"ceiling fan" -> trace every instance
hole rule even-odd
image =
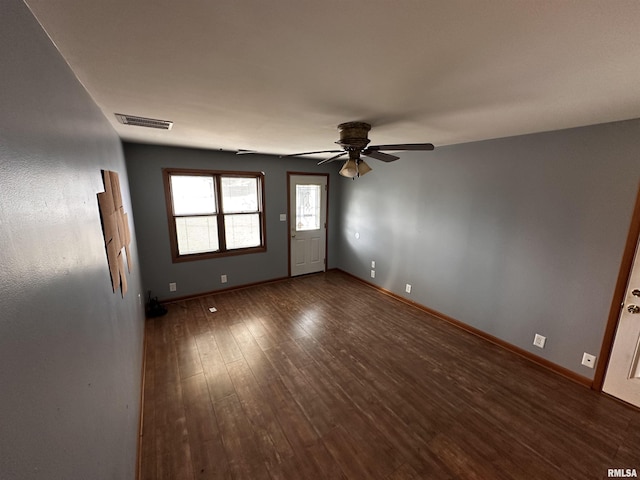
[[[367,135],[371,128],[370,124],[362,122],[348,122],[338,125],[340,139],[335,143],[341,146],[343,150],[329,150],[299,153],[281,156],[288,157],[302,156],[323,153],[336,153],[336,155],[324,160],[319,161],[318,165],[334,161],[348,154],[349,158],[340,170],[340,175],[351,178],[362,176],[372,170],[360,156],[365,156],[386,162],[392,162],[400,157],[382,152],[385,150],[389,151],[410,150],[426,151],[435,149],[432,143],[410,144],[397,144],[368,146],[370,141]]]

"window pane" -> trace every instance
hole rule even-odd
[[[296,231],[317,230],[320,228],[320,208],[321,186],[317,185],[296,185]]]
[[[222,211],[225,213],[258,212],[258,178],[225,177],[221,177],[222,191],[222,196],[223,202]]]
[[[235,249],[260,246],[261,242],[260,233],[260,222],[258,214],[244,214],[240,215],[225,215],[225,228],[227,249]]]
[[[216,204],[214,190],[214,182],[212,176],[199,176],[171,175],[171,189],[174,213],[176,215],[188,215],[209,214],[216,213]]]
[[[180,255],[215,251],[219,250],[219,245],[216,216],[202,216],[198,217],[180,217],[175,219],[176,223],[176,230],[178,246],[178,250]]]

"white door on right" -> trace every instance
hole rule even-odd
[[[638,243],[625,294],[625,298],[621,311],[603,387],[603,391],[640,408],[640,252],[640,242]]]
[[[323,175],[299,175],[291,174],[289,182],[290,214],[290,256],[291,276],[294,276],[324,271],[326,267],[326,222],[327,200],[327,177]]]

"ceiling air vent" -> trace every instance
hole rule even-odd
[[[142,117],[130,115],[116,113],[115,115],[119,122],[126,125],[130,125],[153,128],[168,130],[172,129],[173,122],[165,120],[161,120]]]

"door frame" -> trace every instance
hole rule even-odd
[[[326,194],[326,216],[325,220],[326,224],[325,233],[325,272],[327,269],[329,254],[328,244],[329,222],[329,207],[330,177],[329,173],[313,173],[307,172],[287,171],[287,247],[288,269],[288,277],[291,277],[291,206],[291,190],[290,186],[291,182],[291,176],[317,176],[326,177],[326,183],[327,187]]]
[[[597,391],[602,392],[605,376],[608,368],[616,332],[620,317],[621,306],[624,302],[626,289],[630,274],[636,249],[640,235],[640,184],[639,182],[634,208],[623,254],[616,284],[611,304],[607,323],[599,356],[600,360],[597,365],[592,388]]]

